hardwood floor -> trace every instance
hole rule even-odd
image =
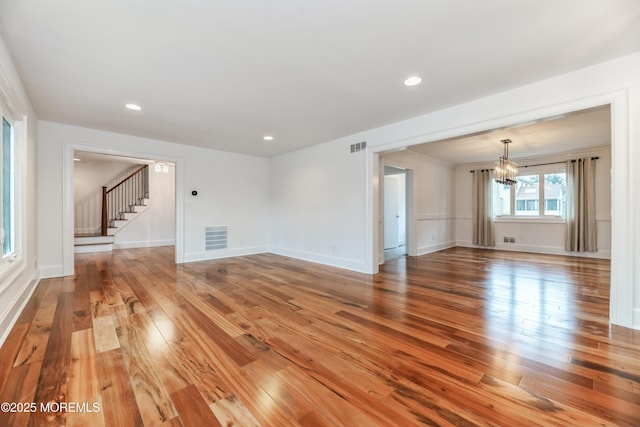
[[[608,325],[609,261],[455,248],[420,257],[399,259],[386,264],[378,275],[369,276],[267,254],[175,266],[172,247],[77,255],[76,276],[42,281],[0,351],[0,401],[13,403],[0,412],[0,426],[46,425],[95,426],[161,425],[166,426],[407,426],[414,425],[447,426],[640,426],[640,332]]]

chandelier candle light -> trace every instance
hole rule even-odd
[[[510,185],[514,185],[516,182],[516,178],[518,170],[517,165],[508,158],[508,146],[512,141],[509,139],[505,139],[500,141],[504,144],[504,154],[499,159],[497,163],[494,171],[495,175],[495,181],[501,184]]]

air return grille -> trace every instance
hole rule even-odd
[[[358,143],[350,145],[350,152],[353,153],[361,151],[365,149],[366,147],[366,141],[363,141]]]
[[[209,250],[226,249],[228,245],[228,226],[218,226],[216,227],[205,227],[205,250]]]

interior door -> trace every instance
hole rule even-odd
[[[384,249],[396,248],[400,245],[399,238],[400,204],[400,193],[399,177],[403,177],[403,175],[390,175],[384,177]]]

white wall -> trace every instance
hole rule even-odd
[[[16,150],[16,161],[20,166],[21,174],[15,177],[16,181],[16,201],[19,217],[15,220],[21,223],[22,234],[15,237],[20,251],[20,256],[11,267],[0,276],[0,344],[5,340],[13,325],[37,284],[37,255],[36,194],[37,167],[36,158],[37,119],[4,43],[0,37],[0,97],[3,103],[13,104],[16,114],[22,117],[22,123],[15,127],[16,138],[20,137],[24,142],[20,151]]]
[[[408,248],[411,255],[421,255],[450,247],[455,244],[454,229],[453,180],[453,167],[446,163],[409,150],[383,154],[382,163],[413,170],[413,212],[408,217],[411,222],[409,229],[413,231],[414,239],[408,239],[413,242],[414,248]]]
[[[363,244],[365,237],[365,152],[350,153],[349,144],[359,141],[339,140],[271,158],[270,200],[271,204],[271,240],[270,252],[358,271],[365,271],[365,248]]]
[[[156,172],[152,164],[149,170],[149,197],[147,203],[148,207],[114,235],[114,249],[162,246],[175,245],[175,168],[172,163],[168,163],[168,172]]]
[[[72,164],[73,150],[92,151],[127,156],[170,161],[176,163],[176,260],[186,262],[267,251],[268,243],[268,194],[269,168],[267,159],[188,146],[161,141],[49,122],[39,121],[38,155],[39,169],[38,186],[39,255],[42,277],[52,277],[72,273],[73,269],[73,203]],[[213,225],[227,225],[229,229],[229,248],[225,250],[204,251],[204,228]],[[199,190],[198,196],[192,198],[190,190]]]
[[[345,138],[272,158],[270,190],[271,210],[271,252],[358,271],[369,272],[366,262],[365,231],[366,193],[364,152],[350,153],[349,145],[360,141],[355,138]],[[414,247],[412,252],[422,254],[454,245],[453,220],[454,216],[452,195],[453,168],[439,161],[414,153],[400,152],[386,155],[385,160],[388,164],[413,170],[414,182],[414,213],[408,213],[408,220],[413,222],[416,240],[407,239]],[[450,185],[442,185],[444,175]]]
[[[494,224],[496,240],[496,249],[579,256],[586,257],[611,258],[611,154],[610,147],[605,147],[579,152],[561,153],[550,156],[531,159],[518,159],[517,164],[522,165],[561,161],[582,157],[599,156],[596,165],[596,210],[598,245],[598,252],[592,253],[574,253],[566,252],[564,248],[565,224],[541,221],[521,220],[496,221]],[[472,174],[468,171],[473,170],[493,167],[492,163],[481,164],[459,165],[455,171],[455,230],[456,244],[460,246],[472,246],[472,215],[471,204]],[[504,243],[504,236],[515,237],[516,243]]]

